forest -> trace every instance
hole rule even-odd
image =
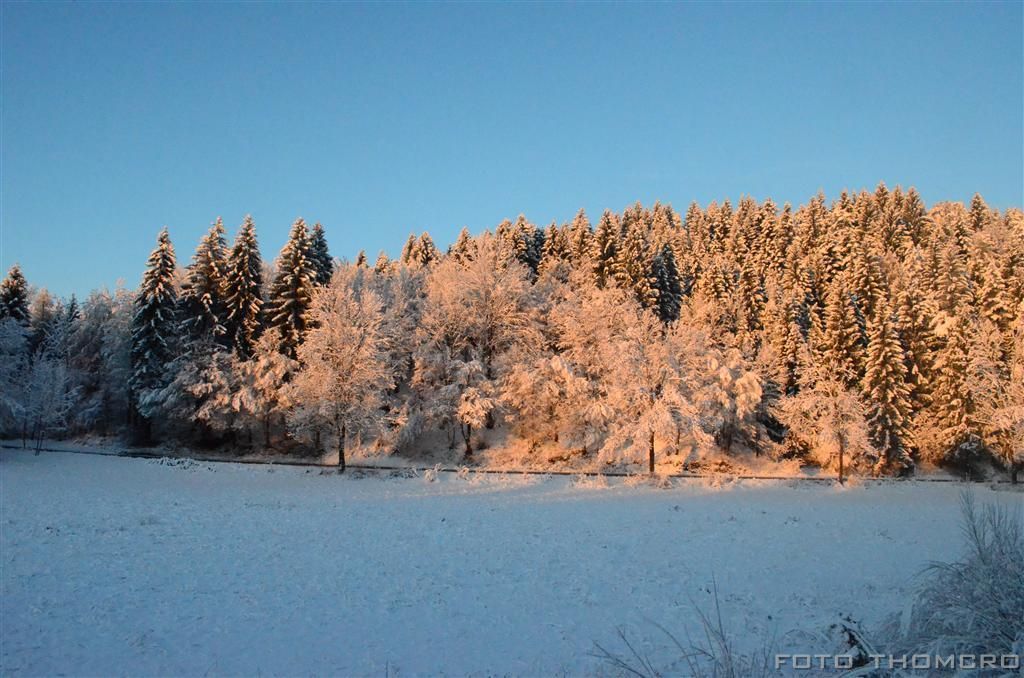
[[[999,468],[1015,481],[1024,464],[1024,212],[990,209],[979,194],[969,202],[924,203],[916,191],[878,185],[874,191],[844,192],[830,203],[821,192],[799,208],[749,198],[689,206],[684,215],[661,203],[603,212],[594,224],[582,209],[570,222],[537,227],[522,215],[475,236],[465,228],[445,251],[426,234],[409,236],[399,258],[332,260],[323,226],[295,220],[286,244],[272,264],[260,254],[254,220],[246,216],[231,245],[218,218],[183,267],[164,227],[137,289],[96,290],[83,300],[56,298],[12,266],[0,288],[0,435],[39,445],[46,438],[117,436],[137,446],[158,444],[307,456],[335,454],[343,471],[347,453],[412,454],[431,445],[445,445],[471,464],[489,444],[517,445],[540,466],[553,459],[584,458],[596,468],[688,468],[710,459],[796,460],[829,473],[898,477],[938,467],[973,475]]]

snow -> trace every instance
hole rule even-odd
[[[678,481],[668,490],[625,481],[438,473],[433,481],[382,474],[323,475],[316,469],[139,459],[3,450],[0,454],[0,561],[2,569],[0,675],[277,675],[336,674],[353,675],[516,675],[609,672],[591,655],[594,641],[616,648],[616,626],[624,625],[664,665],[671,656],[651,622],[697,638],[695,603],[710,611],[712,578],[716,579],[724,617],[740,648],[754,651],[765,631],[777,634],[781,652],[832,650],[826,627],[845,613],[871,627],[899,608],[926,562],[959,555],[959,484],[899,482],[839,488],[822,484],[746,481],[712,487],[699,481]],[[980,501],[1020,502],[1023,495],[974,486]]]

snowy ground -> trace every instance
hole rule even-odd
[[[958,485],[901,483],[848,488],[751,481],[716,489],[691,480],[666,490],[617,482],[579,484],[568,478],[441,475],[438,479],[334,476],[296,468],[154,462],[150,460],[0,450],[0,566],[2,573],[0,664],[1,675],[266,675],[569,674],[609,672],[589,654],[595,641],[615,647],[616,627],[625,624],[662,665],[670,654],[650,622],[659,622],[682,635],[699,633],[693,603],[710,608],[712,574],[717,581],[724,616],[741,647],[755,648],[764,632],[777,633],[782,650],[812,652],[833,646],[824,632],[840,613],[871,624],[900,607],[917,573],[928,560],[953,558],[959,551]],[[1022,495],[974,487],[980,499],[1020,503]]]

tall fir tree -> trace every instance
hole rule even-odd
[[[218,218],[199,244],[182,285],[179,300],[179,319],[182,324],[182,336],[189,342],[214,341],[229,346],[225,324],[227,318],[226,298],[227,294],[227,252],[222,221]]]
[[[269,325],[278,333],[280,352],[294,360],[297,356],[297,350],[303,339],[307,328],[307,314],[310,307],[318,273],[315,263],[309,259],[310,246],[308,229],[303,219],[299,217],[293,225],[289,237],[278,258],[276,275],[271,287],[268,314]]]
[[[28,286],[19,264],[14,264],[9,270],[7,276],[0,285],[0,320],[7,318],[12,318],[22,325],[27,327],[30,319],[28,299]]]
[[[307,257],[315,269],[315,283],[322,286],[329,284],[334,269],[334,265],[329,250],[323,226],[319,222],[315,223],[309,236],[309,249]]]
[[[883,301],[877,307],[874,315],[869,322],[865,373],[862,384],[862,392],[866,402],[867,417],[871,441],[881,454],[878,471],[892,473],[905,473],[911,471],[913,464],[910,453],[910,390],[906,382],[906,367],[904,353],[894,319],[887,303]]]
[[[175,283],[175,253],[166,227],[159,234],[156,247],[149,257],[146,270],[135,299],[135,311],[132,323],[131,357],[132,371],[129,383],[134,404],[145,421],[155,412],[150,397],[167,384],[166,366],[173,360],[177,352],[177,303],[178,295]],[[143,431],[143,438],[148,437],[148,424]]]
[[[261,333],[263,320],[263,264],[259,249],[254,223],[251,216],[247,215],[237,235],[228,260],[228,270],[226,284],[227,338],[239,357],[247,359],[253,355],[255,343]]]

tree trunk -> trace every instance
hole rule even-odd
[[[263,417],[264,441],[265,447],[269,448],[271,444],[270,434],[271,432],[271,417],[269,413]]]
[[[844,436],[840,434],[838,437],[839,447],[839,468],[838,472],[840,485],[844,484],[844,459],[845,443]]]
[[[471,442],[472,430],[472,426],[466,423],[465,428],[463,433],[465,442],[465,456],[468,458],[472,456],[473,451]]]
[[[1022,465],[1018,463],[1011,463],[1010,476],[1011,480],[1011,484],[1015,485],[1018,484],[1018,474],[1020,469]]]
[[[653,432],[651,432],[649,440],[649,473],[653,476],[655,472],[655,436]]]
[[[346,468],[345,449],[346,427],[344,424],[338,437],[338,453],[339,457],[338,462],[338,473],[340,474],[344,473]]]

